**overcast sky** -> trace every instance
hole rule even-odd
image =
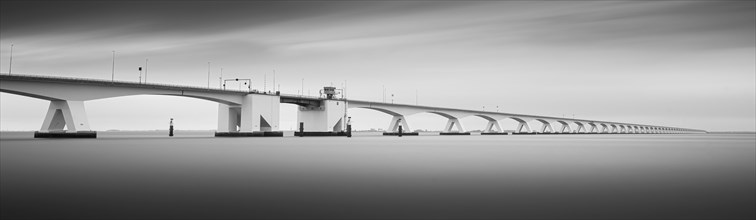
[[[674,126],[719,131],[756,129],[756,1],[521,1],[439,2],[425,1],[355,2],[337,1],[263,2],[253,3],[204,1],[70,2],[0,2],[0,72],[8,72],[11,43],[13,47],[13,73],[110,79],[112,51],[116,51],[115,79],[138,81],[138,68],[148,60],[148,82],[206,86],[209,61],[212,77],[210,85],[218,86],[221,66],[225,78],[253,78],[253,86],[262,90],[264,77],[270,91],[274,70],[282,93],[298,94],[303,79],[306,93],[316,94],[325,85],[341,86],[347,80],[349,98],[382,101],[383,85],[394,98],[394,102],[471,109],[519,113]],[[168,118],[175,117],[178,129],[216,129],[217,103],[181,97],[133,96],[90,101],[86,105],[92,129],[166,129]],[[49,102],[0,92],[0,130],[38,130]],[[350,111],[356,129],[387,128],[390,117],[380,112],[360,109]],[[407,117],[411,128],[440,130],[447,121],[443,117],[425,113]],[[283,105],[281,119],[283,129],[296,126],[296,111],[294,105]],[[486,121],[471,116],[462,120],[467,129],[483,129]],[[504,129],[514,129],[514,122],[503,120]]]

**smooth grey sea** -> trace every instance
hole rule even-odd
[[[0,210],[2,219],[361,219],[756,219],[756,134],[636,135],[443,136],[387,137],[374,134],[359,134],[354,137],[292,137],[214,138],[211,132],[179,132],[171,139],[162,132],[100,132],[98,139],[32,139],[30,133],[0,133]]]

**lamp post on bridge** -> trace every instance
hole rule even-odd
[[[9,69],[9,76],[12,72],[12,64],[13,52],[13,48],[14,44],[11,44],[10,50],[10,54]]]
[[[115,57],[116,52],[114,49],[112,52],[112,67],[111,78],[111,82],[114,82],[114,73]]]
[[[147,69],[148,59],[145,60],[144,73],[144,82],[146,85],[147,77]]]

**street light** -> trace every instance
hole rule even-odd
[[[8,71],[9,75],[10,75],[12,71],[12,66],[13,50],[13,46],[15,45],[11,44],[10,53],[9,69],[9,73]]]
[[[115,55],[116,51],[114,49],[112,52],[113,56],[112,57],[112,67],[111,82],[114,82],[114,69],[115,59]]]
[[[147,69],[148,59],[145,60],[144,75],[144,83],[146,83],[147,79]]]

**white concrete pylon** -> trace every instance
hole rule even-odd
[[[238,132],[240,127],[241,115],[241,106],[230,106],[225,104],[219,103],[218,112],[218,125],[217,132]]]
[[[519,123],[516,130],[515,129],[515,133],[522,133],[523,129],[528,133],[532,132],[531,131],[530,127],[527,122],[523,121],[519,121]]]
[[[465,132],[465,131],[463,127],[458,118],[448,118],[448,120],[443,132],[452,132],[453,128],[455,128],[458,130],[455,132]]]
[[[568,123],[562,121],[558,121],[562,124],[561,130],[560,128],[560,133],[571,133],[572,131],[572,130]],[[566,131],[568,132],[565,132]]]
[[[502,132],[502,129],[498,121],[494,120],[488,120],[488,124],[486,126],[486,130],[485,128],[484,132]]]
[[[578,122],[574,123],[578,126],[575,131],[575,133],[587,133],[587,131],[583,123]]]
[[[279,130],[280,96],[249,94],[243,97],[242,104],[240,110],[240,132],[267,131],[272,131]]]
[[[613,125],[610,126],[612,127],[610,133],[618,133],[619,129],[618,131],[618,126],[613,124]]]
[[[72,101],[59,100],[55,101],[51,101],[47,113],[40,130],[44,132],[53,131],[62,131],[65,127],[68,132],[87,131],[91,131],[87,117],[83,101]]]
[[[601,124],[602,128],[601,132],[599,133],[609,133],[610,131],[609,127],[605,124]]]
[[[400,124],[402,127],[403,132],[407,131],[408,133],[410,130],[407,121],[406,121],[404,116],[400,115],[394,115],[392,119],[389,126],[387,131],[392,132],[398,132],[399,126]]]
[[[588,133],[599,133],[600,131],[596,125],[595,123],[589,123],[590,127],[590,131],[589,129]]]
[[[542,126],[539,132],[542,133],[547,133],[547,130],[549,133],[553,133],[554,131],[553,126],[548,121],[542,120],[537,120],[542,123]]]

